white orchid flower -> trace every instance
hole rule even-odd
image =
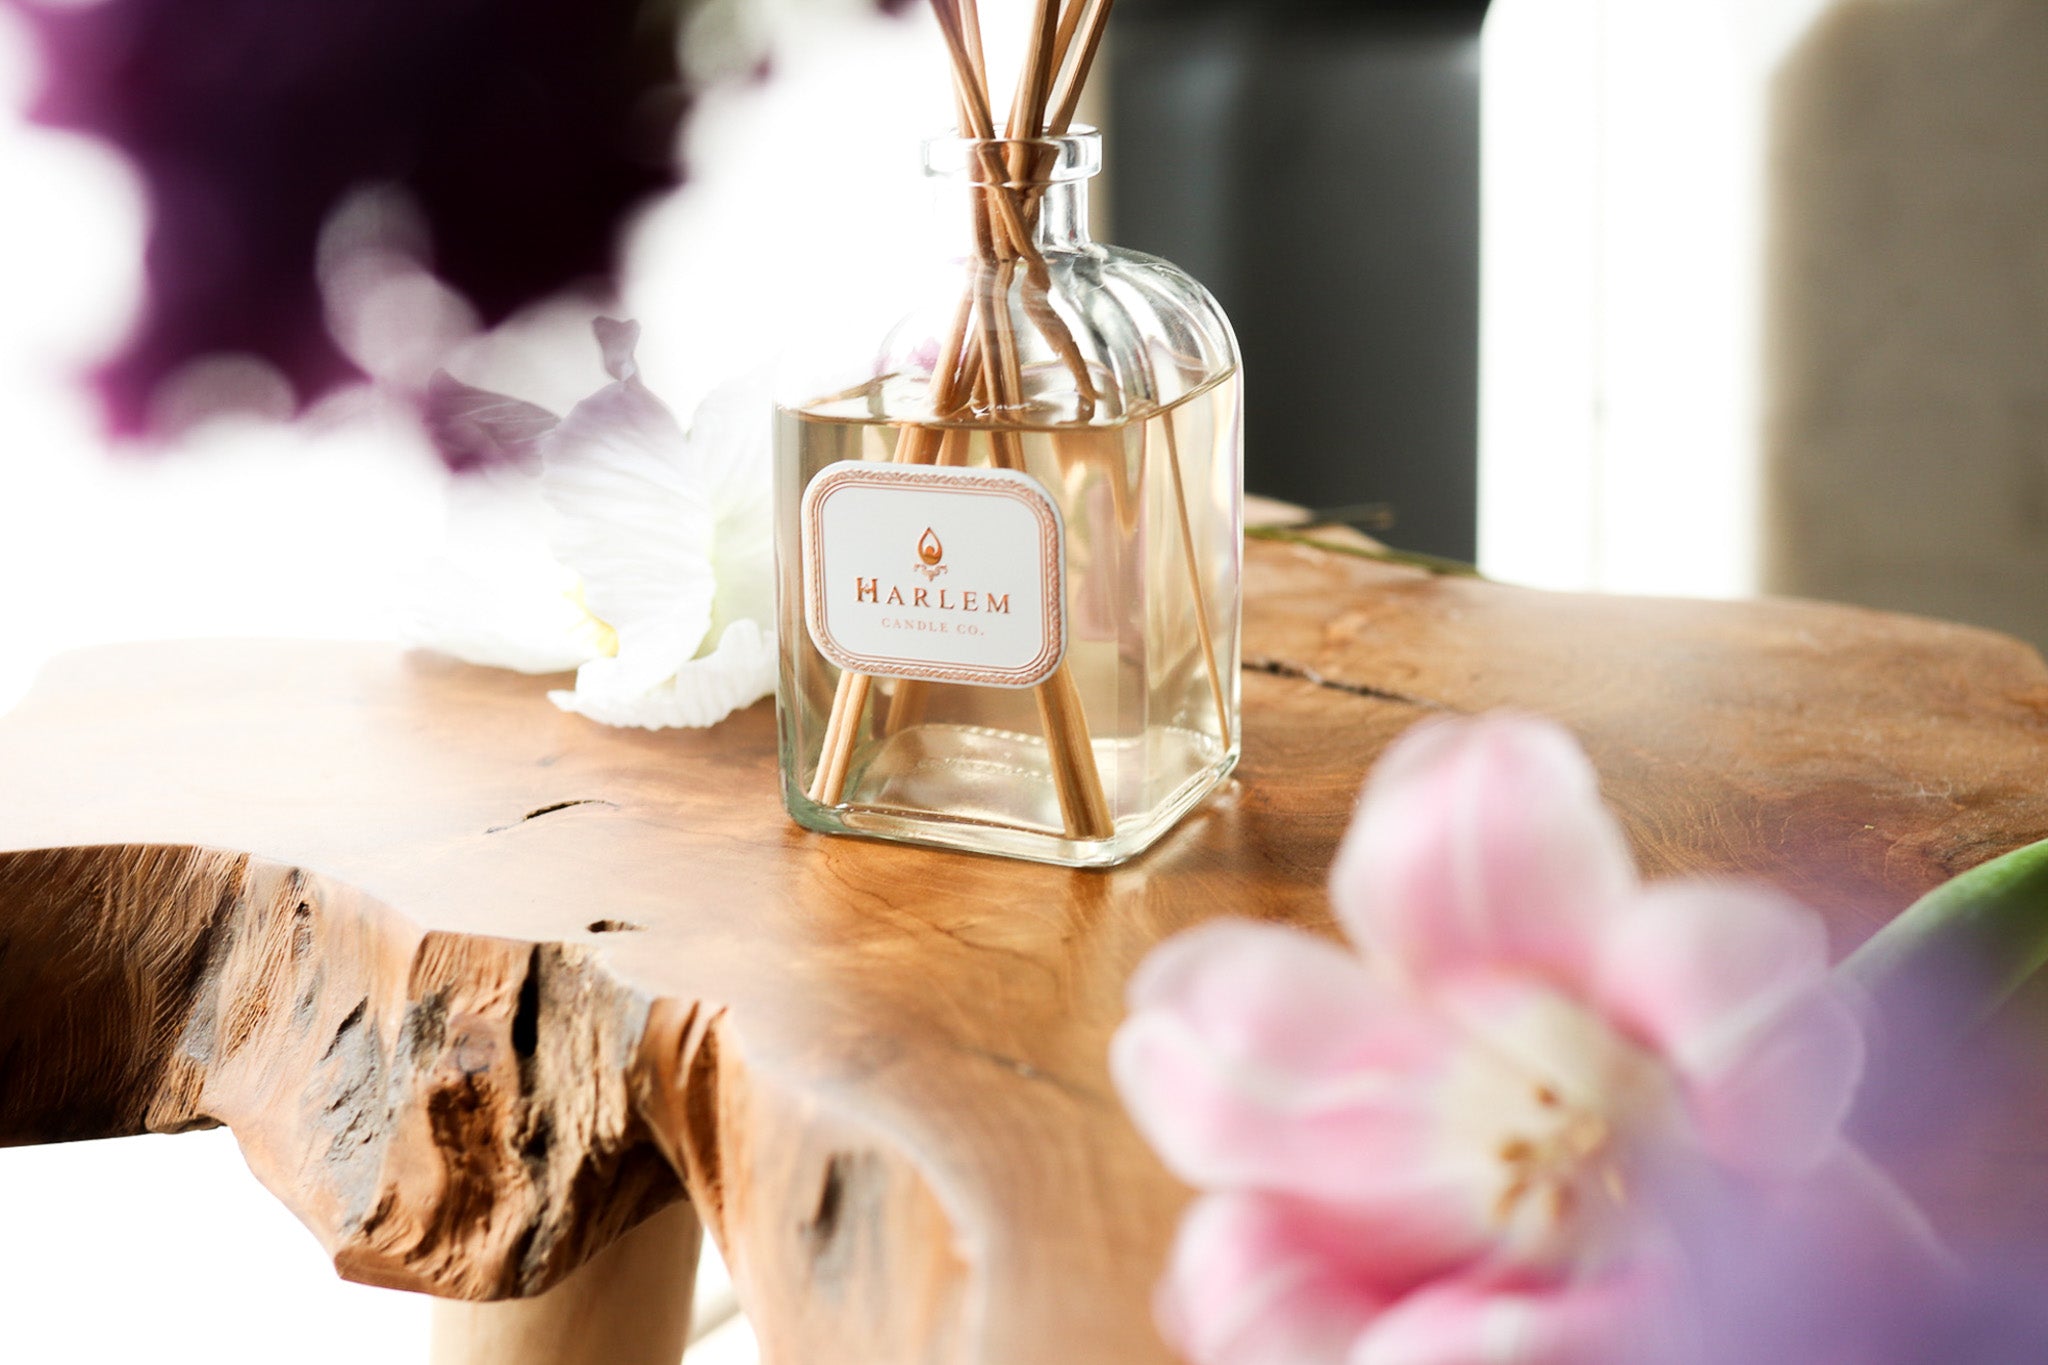
[[[479,664],[536,673],[576,670],[575,688],[549,691],[555,705],[610,725],[651,728],[711,725],[774,690],[770,395],[764,378],[736,380],[715,390],[696,411],[688,433],[642,382],[633,355],[639,327],[600,319],[596,330],[614,381],[535,438],[536,408],[451,384],[443,390],[444,408],[429,420],[468,422],[465,440],[506,430],[538,451],[538,476],[489,475],[484,486],[462,491],[452,530],[460,541],[433,574],[407,632],[411,642]]]

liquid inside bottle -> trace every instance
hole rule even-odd
[[[1239,384],[1234,366],[1161,405],[1137,405],[1108,420],[926,422],[923,441],[910,440],[912,425],[880,414],[906,410],[886,380],[778,413],[781,724],[785,794],[791,812],[805,826],[1081,865],[1117,863],[1149,844],[1228,773],[1237,757],[1241,521]],[[934,527],[903,535],[901,581],[882,574],[827,586],[807,579],[801,511],[812,480],[850,464],[907,469],[906,454],[942,470],[999,470],[1022,475],[1055,506],[1060,571],[1055,624],[1064,641],[1055,669],[1025,686],[1001,686],[888,674],[888,664],[859,679],[820,648],[806,594],[855,593],[872,620],[913,639],[907,648],[944,663],[949,640],[975,641],[999,629],[1016,630],[1014,594],[986,591],[987,572],[941,577],[959,552],[987,545],[948,546]]]

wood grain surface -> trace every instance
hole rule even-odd
[[[1558,717],[1582,736],[1649,872],[1720,871],[1770,879],[1822,909],[1844,949],[1939,879],[2048,832],[2048,669],[2016,641],[1961,627],[1799,602],[1716,604],[1555,595],[1410,570],[1300,544],[1249,546],[1244,761],[1237,781],[1137,862],[1102,874],[805,834],[780,811],[769,706],[702,733],[611,731],[554,710],[536,680],[367,645],[248,643],[108,648],[61,658],[0,733],[0,1141],[30,1142],[230,1124],[258,1177],[308,1225],[348,1277],[471,1300],[537,1294],[684,1191],[723,1250],[770,1362],[1143,1362],[1164,1360],[1147,1299],[1186,1195],[1134,1135],[1107,1082],[1105,1049],[1131,968],[1164,935],[1223,912],[1329,928],[1322,878],[1362,776],[1391,737],[1428,716],[1509,705]],[[2041,1125],[2005,1134],[2005,1195],[1951,1191],[1996,1216],[2038,1216],[2048,1198]]]

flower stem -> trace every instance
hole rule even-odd
[[[1289,525],[1252,525],[1245,528],[1245,538],[1299,544],[1330,552],[1423,569],[1441,576],[1481,577],[1479,570],[1469,563],[1439,556],[1378,546],[1370,546],[1319,537]]]
[[[2048,840],[2042,840],[1981,864],[1929,891],[1854,952],[1836,970],[1869,995],[1880,1018],[1898,1013],[1945,1030],[1948,1037],[1921,1041],[1938,1044],[1957,1042],[1982,1023],[2048,961]],[[1926,994],[1939,989],[1945,1009],[1939,1021],[1927,1020]]]

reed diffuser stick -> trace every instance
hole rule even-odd
[[[1011,249],[983,259],[980,309],[982,357],[994,412],[1023,407],[1022,369],[1009,298],[1019,263],[1025,267],[1027,312],[1067,361],[1091,410],[1095,395],[1077,345],[1049,306],[1050,276],[1032,233],[1011,231]],[[1091,744],[1085,712],[1069,667],[1064,662],[1034,693],[1048,745],[1049,765],[1066,829],[1075,838],[1109,838],[1116,830]],[[1056,63],[1057,0],[1040,0],[1008,131],[1011,139],[1042,136]],[[1011,164],[1015,185],[990,185],[989,201],[1005,212],[1006,224],[1022,226],[1028,214],[1015,212],[1013,194],[1040,182],[1042,149],[1017,145]],[[997,427],[991,431],[993,457],[1000,466],[1021,470],[1025,462],[1019,434]],[[1034,217],[1038,197],[1032,195],[1029,217]],[[1035,291],[1038,308],[1027,302]]]
[[[1038,0],[1030,40],[1006,131],[1016,141],[1006,166],[994,153],[995,134],[975,0],[931,0],[951,57],[962,127],[979,145],[982,187],[975,201],[976,283],[935,368],[932,399],[935,423],[944,422],[979,395],[992,413],[1023,406],[1022,366],[1009,299],[1021,267],[1023,309],[1075,377],[1083,422],[1092,414],[1098,395],[1078,344],[1050,304],[1051,278],[1034,236],[1047,148],[1022,145],[1045,134],[1055,120],[1061,132],[1070,124],[1078,81],[1085,78],[1108,9],[1104,0]],[[1034,692],[1047,740],[1050,767],[1067,832],[1078,839],[1113,836],[1114,823],[1101,782],[1078,689],[1065,663]],[[842,798],[872,688],[868,676],[845,672],[839,679],[818,769],[808,794],[824,805]],[[939,434],[936,424],[906,430],[895,456],[900,462],[963,460],[965,444]],[[1016,431],[992,430],[992,458],[1003,467],[1022,469],[1024,448]],[[909,688],[891,704],[888,728],[893,731],[923,709],[923,689]],[[1078,40],[1078,62],[1068,62]]]
[[[1071,0],[1070,9],[1076,20],[1074,32],[1078,33],[1078,48],[1072,35],[1062,45],[1060,56],[1065,69],[1052,99],[1053,109],[1049,130],[1055,136],[1068,131],[1077,112],[1087,79],[1104,37],[1113,0]]]
[[[1161,424],[1165,434],[1168,460],[1186,564],[1194,598],[1195,622],[1217,716],[1222,744],[1227,750],[1232,741],[1230,710],[1213,640],[1206,587],[1191,523],[1173,414],[1167,414]]]
[[[836,804],[842,795],[871,689],[870,675],[844,670],[838,680],[821,749],[820,762],[806,795],[820,804]],[[934,410],[947,413],[957,408],[964,386],[972,382],[961,369],[971,324],[973,299],[963,298],[934,374]],[[936,453],[941,432],[933,426],[916,426],[903,433],[895,458],[904,463],[930,463]]]
[[[1059,18],[1054,47],[1054,70],[1065,72],[1074,39],[1084,12],[1087,8],[1086,0],[1069,0]],[[1057,94],[1052,102],[1057,106]]]
[[[1080,694],[1065,663],[1034,693],[1048,745],[1049,765],[1063,819],[1071,836],[1083,838],[1107,838],[1114,834],[1114,822],[1096,764]],[[982,309],[982,349],[989,386],[999,404],[1021,405],[1020,370],[1012,316],[1006,307]],[[1025,461],[1019,433],[998,427],[990,431],[993,456],[999,467],[1022,470]],[[1006,299],[1016,265],[1012,261],[982,267],[984,299]]]
[[[1034,18],[1006,132],[1011,139],[1034,139],[1042,136],[1055,73],[1059,20],[1057,0],[1037,0]],[[1013,148],[1018,158],[1012,162],[1019,180],[1032,179],[1027,173],[1029,148]]]
[[[978,11],[978,0],[957,0],[959,26],[963,34],[966,52],[969,60],[968,69],[973,87],[985,93],[990,89],[983,44],[982,27]]]
[[[1057,60],[1063,71],[1053,97],[1054,110],[1048,130],[1052,135],[1063,135],[1072,125],[1088,77],[1103,40],[1113,0],[1070,0],[1060,25]],[[1222,674],[1216,655],[1207,602],[1207,592],[1193,533],[1173,418],[1163,420],[1171,478],[1184,553],[1195,603],[1198,637],[1225,748],[1231,744],[1230,714]]]

